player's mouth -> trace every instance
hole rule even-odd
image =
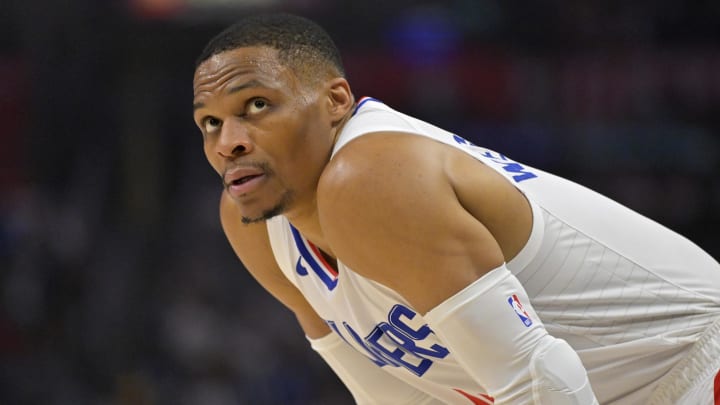
[[[250,168],[238,167],[227,171],[223,177],[224,183],[226,188],[231,195],[236,198],[241,197],[256,190],[266,177],[266,174],[260,169],[252,167]]]

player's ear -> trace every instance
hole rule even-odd
[[[345,78],[337,77],[328,82],[328,90],[327,97],[329,112],[334,121],[339,121],[344,118],[347,113],[352,109],[354,100],[349,84]]]

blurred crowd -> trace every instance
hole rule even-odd
[[[197,405],[254,404],[350,404],[349,395],[309,346],[292,316],[248,276],[222,236],[216,212],[221,184],[204,160],[199,132],[191,121],[192,77],[195,59],[208,39],[242,14],[261,11],[289,11],[313,18],[329,30],[341,49],[356,96],[371,96],[516,159],[583,183],[684,234],[719,259],[720,255],[720,60],[720,3],[711,1],[564,2],[549,0],[534,2],[480,0],[365,2],[346,3],[329,0],[130,0],[61,2],[9,0],[0,3],[0,384],[0,404],[178,404]]]

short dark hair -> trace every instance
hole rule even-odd
[[[309,64],[317,66],[317,61],[322,61],[337,69],[337,73],[344,77],[345,72],[339,52],[335,44],[326,31],[316,23],[306,18],[291,14],[279,13],[248,16],[238,21],[210,40],[196,61],[196,68],[205,61],[211,57],[222,52],[242,47],[265,46],[278,50],[280,60],[286,63],[297,70],[307,70]]]

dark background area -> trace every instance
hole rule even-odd
[[[2,0],[0,11],[0,404],[348,404],[351,398],[306,342],[294,319],[247,275],[222,236],[216,214],[220,184],[202,155],[201,138],[191,119],[193,61],[210,38],[241,15],[258,11],[290,11],[315,19],[328,29],[341,49],[356,96],[368,95],[518,160],[583,183],[684,234],[717,258],[720,254],[720,6],[717,1],[542,1],[529,3],[512,0],[395,1],[265,0],[78,0],[72,1]]]

